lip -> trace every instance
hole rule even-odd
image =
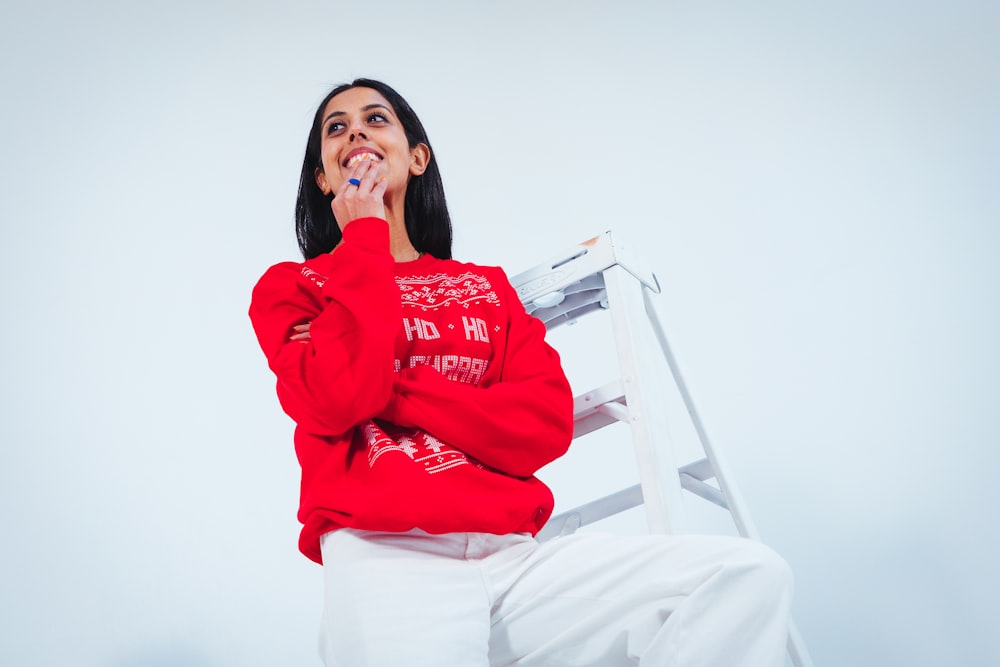
[[[350,159],[355,155],[365,153],[371,153],[377,156],[380,160],[384,160],[384,155],[374,148],[361,146],[348,153],[342,161],[342,166],[346,167]]]

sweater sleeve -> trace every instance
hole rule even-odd
[[[386,221],[374,217],[354,220],[344,228],[343,242],[321,267],[329,267],[329,275],[313,279],[320,291],[308,283],[311,270],[298,263],[283,263],[270,268],[254,287],[249,314],[258,340],[277,379],[277,393],[283,409],[302,428],[319,435],[338,435],[382,411],[392,395],[394,376],[393,347],[401,315],[399,291],[395,282]],[[290,341],[295,326],[310,322],[310,338],[304,341]]]
[[[431,366],[420,365],[402,370],[397,379],[394,398],[384,416],[398,425],[419,427],[491,467],[515,476],[531,476],[540,468],[565,453],[572,439],[573,425],[573,397],[557,353],[544,341],[545,329],[541,321],[527,314],[515,291],[502,272],[498,271],[502,297],[508,305],[509,317],[500,378],[488,386],[477,386],[449,380]]]

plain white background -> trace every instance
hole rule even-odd
[[[998,406],[1000,147],[1000,13],[993,2],[620,2],[142,3],[100,1],[6,4],[0,12],[0,234],[0,350],[0,662],[10,666],[155,667],[315,665],[321,570],[295,552],[298,476],[290,430],[246,317],[250,287],[268,265],[297,256],[291,215],[305,138],[314,108],[331,86],[359,75],[383,79],[398,89],[421,115],[440,161],[455,227],[456,257],[519,271],[607,228],[633,242],[665,287],[657,305],[710,432],[729,459],[765,539],[787,558],[797,574],[796,618],[818,665],[968,665],[1000,662],[994,623],[1000,553],[995,536]],[[546,471],[562,505],[627,472],[628,449],[615,442]],[[573,378],[593,369],[596,349],[555,331]],[[611,529],[642,529],[642,516],[632,514]],[[705,514],[705,527],[725,530],[725,523]]]

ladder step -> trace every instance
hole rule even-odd
[[[724,509],[730,510],[729,504],[721,490],[701,480],[684,473],[680,473],[680,481],[683,488],[700,497],[711,502]]]
[[[643,504],[643,498],[640,484],[587,503],[555,516],[551,518],[537,535],[539,542],[558,536],[572,534],[580,527],[591,524],[626,510]]]
[[[680,467],[678,471],[682,488],[729,511],[730,505],[725,495],[720,489],[704,481],[716,477],[716,472],[709,459],[706,457]]]
[[[573,438],[575,439],[621,420],[620,410],[625,410],[625,398],[623,385],[619,378],[609,383],[574,398],[574,429]]]
[[[680,467],[679,472],[687,475],[701,481],[710,479],[716,476],[715,470],[707,457]]]

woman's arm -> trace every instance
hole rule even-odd
[[[419,427],[489,466],[515,476],[530,476],[543,466],[565,453],[572,438],[573,424],[573,397],[557,353],[544,341],[545,329],[541,321],[528,315],[506,277],[498,271],[497,287],[510,313],[500,379],[488,386],[477,386],[449,380],[431,366],[420,365],[402,370],[397,378],[394,397],[381,417],[404,427]]]
[[[322,266],[329,269],[329,275],[311,275],[300,264],[288,263],[273,266],[254,287],[249,314],[262,349],[277,380],[277,392],[283,408],[301,428],[320,435],[338,435],[382,411],[390,399],[393,386],[393,348],[401,315],[399,291],[394,279],[387,222],[376,218],[361,218],[344,227],[343,242]]]

